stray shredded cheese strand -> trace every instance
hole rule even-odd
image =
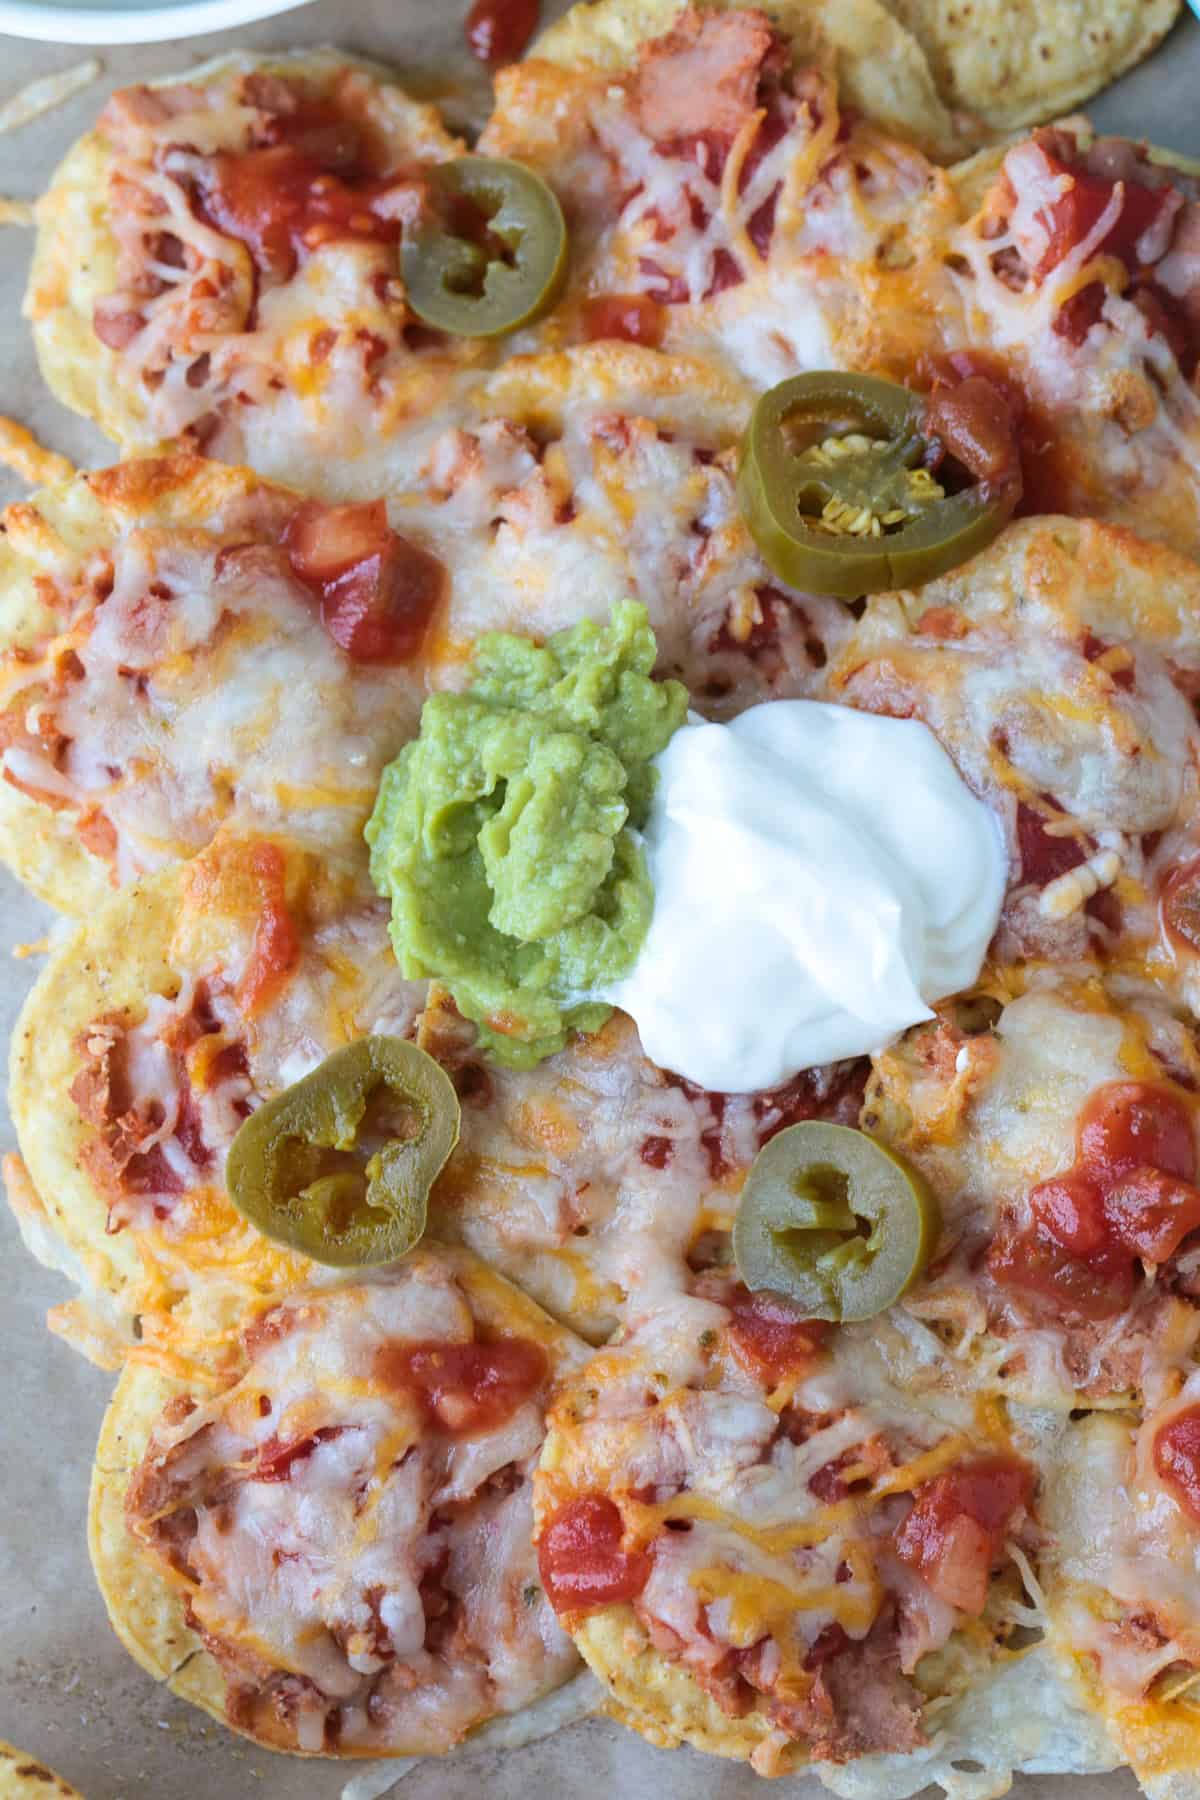
[[[95,57],[27,84],[0,107],[0,134],[18,129],[44,113],[64,104],[101,74],[104,65]]]

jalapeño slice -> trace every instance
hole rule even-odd
[[[848,599],[886,589],[917,585],[965,561],[992,541],[1021,495],[1018,463],[1009,479],[972,479],[969,471],[942,462],[944,448],[926,428],[926,400],[905,388],[875,376],[821,372],[792,377],[764,393],[756,404],[741,445],[738,475],[739,502],[748,526],[771,570],[793,589]],[[945,481],[960,474],[966,484],[951,492]],[[928,465],[938,463],[938,479]]]
[[[368,1036],[333,1054],[318,1068],[252,1113],[239,1130],[228,1155],[226,1181],[234,1205],[265,1235],[328,1265],[355,1267],[397,1261],[424,1233],[428,1192],[459,1138],[460,1105],[452,1083],[440,1065],[410,1041],[388,1036]]]
[[[821,1121],[803,1121],[777,1134],[758,1154],[743,1189],[733,1233],[734,1255],[742,1278],[751,1289],[771,1289],[790,1298],[808,1318],[844,1322],[870,1318],[893,1304],[920,1274],[930,1256],[941,1225],[936,1200],[922,1178],[890,1150],[860,1130]]]
[[[568,241],[566,226],[558,200],[546,183],[523,165],[506,159],[469,156],[435,165],[427,174],[432,196],[424,218],[402,244],[400,260],[408,304],[425,324],[459,336],[488,337],[505,334],[533,320],[554,303],[566,274]]]

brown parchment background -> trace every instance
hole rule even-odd
[[[85,1542],[85,1503],[93,1444],[111,1382],[44,1331],[43,1312],[67,1295],[66,1283],[38,1268],[23,1251],[6,1208],[0,1210],[0,1734],[51,1763],[93,1800],[336,1800],[348,1770],[323,1762],[301,1762],[253,1749],[166,1693],[130,1661],[111,1633],[91,1576]],[[102,77],[64,107],[0,140],[0,193],[35,198],[70,142],[89,124],[111,87],[174,71],[234,45],[270,48],[333,42],[396,64],[410,89],[442,103],[456,124],[486,114],[489,84],[462,49],[461,24],[468,0],[317,0],[292,13],[220,36],[104,52]],[[523,1751],[463,1753],[410,1770],[397,1789],[400,1800],[576,1800],[613,1795],[625,1800],[739,1800],[764,1791],[750,1771],[685,1751],[661,1752],[607,1721],[588,1720]],[[1101,126],[1200,155],[1200,24],[1187,15],[1157,54],[1089,109]],[[32,426],[42,441],[85,466],[112,460],[95,431],[59,407],[41,387],[20,309],[32,234],[0,227],[0,410]],[[40,959],[10,960],[13,947],[43,938],[51,917],[0,871],[0,1042],[5,1042]],[[90,51],[0,37],[0,103],[35,76],[79,63]],[[1024,1800],[1133,1800],[1137,1785],[1125,1774],[1101,1778],[1018,1778],[1013,1792]],[[786,1782],[793,1800],[817,1800],[815,1781]],[[0,471],[0,502],[20,496],[22,484]],[[0,1109],[0,1149],[15,1144],[7,1111]],[[542,0],[546,18],[564,9],[562,0]]]

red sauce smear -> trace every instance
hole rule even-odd
[[[1160,1265],[1172,1257],[1185,1237],[1200,1226],[1200,1187],[1195,1186],[1196,1150],[1191,1116],[1183,1102],[1168,1090],[1142,1082],[1110,1082],[1090,1096],[1078,1120],[1076,1161],[1071,1169],[1036,1186],[1030,1193],[1031,1227],[998,1237],[987,1258],[992,1275],[1003,1285],[1035,1293],[1084,1318],[1103,1319],[1122,1311],[1132,1296],[1136,1258]]]
[[[975,1617],[985,1609],[990,1572],[1016,1513],[1029,1504],[1035,1483],[1031,1469],[1017,1459],[1000,1454],[985,1456],[944,1473],[916,1489],[915,1504],[894,1536],[896,1555],[919,1574],[939,1599]]]
[[[643,1591],[651,1571],[651,1555],[623,1549],[623,1523],[619,1509],[611,1499],[599,1494],[586,1494],[557,1512],[543,1531],[538,1546],[538,1560],[544,1591],[557,1613],[577,1613],[635,1599]]]
[[[299,940],[287,906],[285,887],[285,859],[279,846],[266,842],[255,845],[251,857],[251,873],[258,892],[260,908],[250,955],[236,992],[237,1005],[245,1017],[253,1018],[275,1000],[299,958],[300,950]]]
[[[742,1287],[731,1302],[730,1343],[737,1361],[756,1379],[772,1387],[787,1377],[801,1371],[811,1363],[830,1329],[825,1322],[804,1319],[797,1309],[781,1295],[766,1290],[753,1292]]]
[[[396,665],[416,658],[446,587],[446,571],[440,561],[390,528],[383,500],[364,503],[327,506],[315,501],[305,502],[291,518],[284,535],[284,549],[295,575],[318,596],[322,621],[331,639],[356,663]]]
[[[375,1358],[375,1379],[387,1389],[405,1391],[418,1397],[430,1420],[454,1435],[468,1435],[494,1430],[506,1422],[545,1382],[549,1366],[542,1347],[524,1338],[507,1337],[488,1342],[397,1342],[382,1346]]]
[[[1159,1477],[1173,1492],[1179,1502],[1195,1521],[1200,1522],[1200,1405],[1194,1405],[1175,1414],[1156,1434],[1153,1448],[1154,1466]]]
[[[475,0],[466,18],[464,30],[467,43],[473,54],[484,64],[491,66],[512,62],[520,57],[536,28],[539,14],[539,0]]]
[[[200,181],[199,202],[202,216],[224,234],[245,243],[259,268],[282,283],[293,275],[303,254],[337,238],[396,243],[401,236],[401,222],[372,211],[373,202],[394,183],[351,185],[312,156],[288,144],[237,153],[219,152],[209,158]]]

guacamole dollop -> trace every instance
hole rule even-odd
[[[687,691],[679,682],[651,679],[657,649],[644,606],[628,602],[616,606],[607,625],[584,621],[538,644],[519,636],[492,632],[477,640],[472,678],[465,691],[434,694],[423,706],[419,735],[386,767],[366,834],[375,886],[391,903],[391,939],[405,977],[440,979],[496,1061],[526,1068],[564,1046],[569,1030],[599,1030],[612,1008],[589,997],[633,967],[654,910],[652,885],[635,831],[645,823],[655,777],[651,762],[686,718]]]

